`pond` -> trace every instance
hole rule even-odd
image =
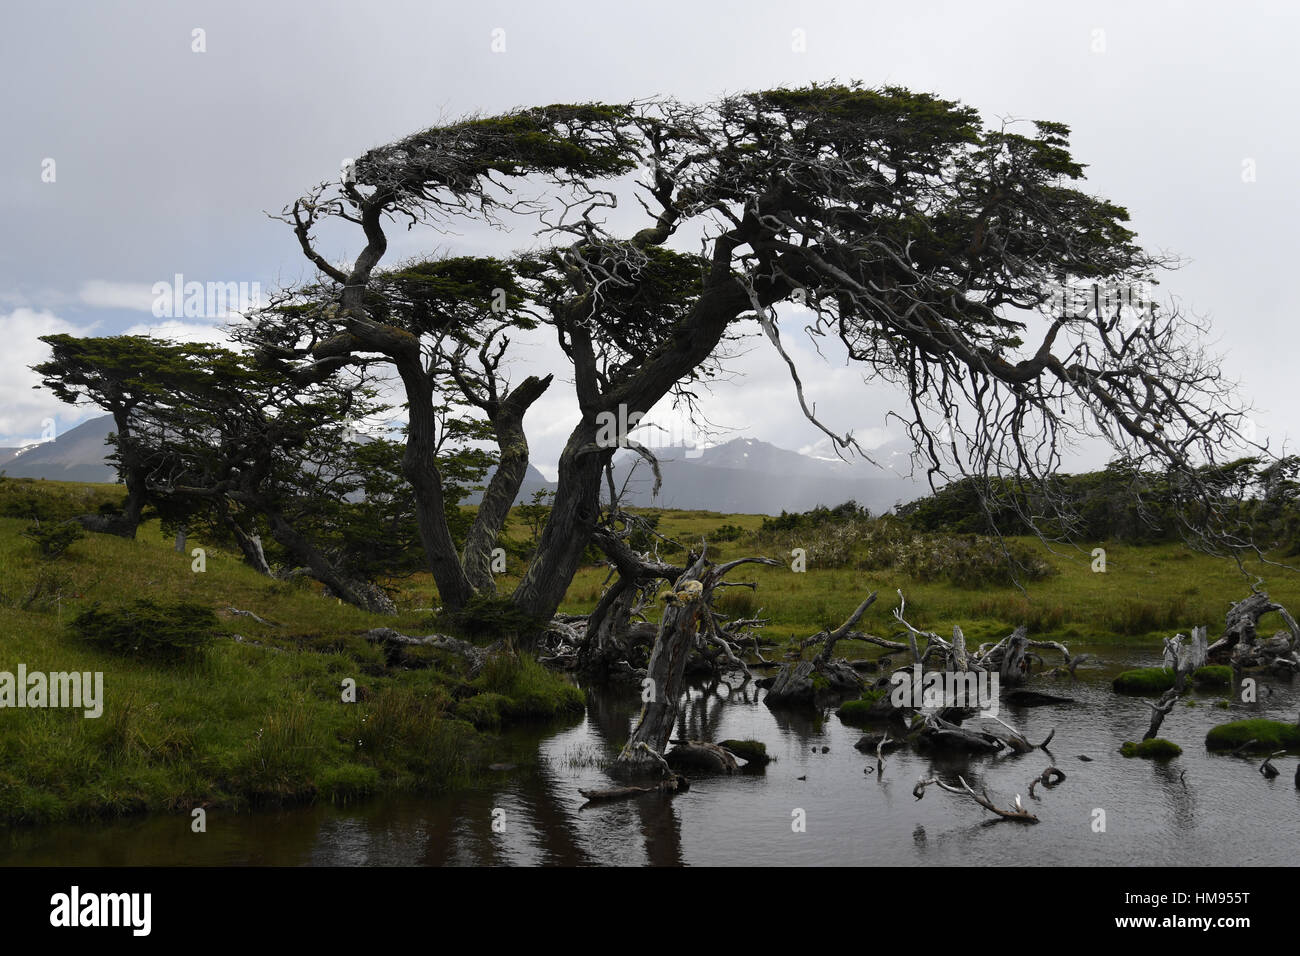
[[[936,758],[905,750],[886,755],[883,775],[875,772],[875,759],[853,749],[863,731],[843,725],[830,708],[822,713],[772,713],[754,686],[714,694],[695,687],[680,719],[679,734],[699,739],[751,738],[764,742],[775,761],[761,773],[694,779],[688,792],[669,797],[658,794],[586,807],[578,790],[611,785],[601,768],[627,736],[641,701],[634,691],[594,688],[582,721],[567,726],[513,731],[504,740],[519,765],[496,773],[486,786],[439,797],[381,798],[358,805],[228,815],[212,810],[206,834],[190,833],[189,816],[139,818],[103,825],[69,825],[7,832],[0,840],[0,863],[8,865],[819,865],[1291,865],[1300,860],[1300,792],[1295,785],[1296,757],[1276,760],[1281,775],[1268,781],[1257,770],[1262,759],[1211,755],[1203,748],[1206,731],[1215,724],[1255,715],[1295,721],[1300,698],[1296,685],[1261,680],[1260,703],[1215,707],[1222,694],[1195,691],[1166,717],[1161,734],[1183,745],[1183,755],[1166,763],[1124,758],[1118,752],[1124,740],[1140,740],[1151,714],[1144,698],[1114,695],[1109,680],[1121,669],[1160,663],[1142,652],[1106,647],[1107,666],[1079,671],[1079,680],[1036,678],[1032,688],[1075,699],[1075,703],[1029,708],[1003,707],[999,716],[1037,743],[1056,727],[1050,750],[1021,756]],[[938,775],[954,783],[958,773],[1002,807],[1019,797],[1041,820],[1035,825],[998,821],[968,798],[929,787],[921,801],[911,793],[918,778]],[[1067,775],[1063,783],[1030,800],[1027,784],[1053,762]]]

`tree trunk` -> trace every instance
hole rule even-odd
[[[594,418],[584,419],[573,431],[559,461],[559,481],[549,517],[539,541],[537,552],[511,598],[518,608],[537,618],[545,620],[553,616],[577,570],[583,553],[591,539],[599,514],[600,477],[603,465],[614,449],[596,449],[595,442],[597,433]]]
[[[373,588],[345,577],[334,564],[305,538],[297,532],[281,514],[270,510],[267,515],[272,532],[276,539],[295,559],[308,567],[316,579],[327,586],[339,598],[362,609],[375,613],[397,613],[391,601],[384,597]]]
[[[660,765],[656,755],[661,756],[672,735],[679,709],[679,701],[688,657],[697,637],[701,614],[708,613],[704,590],[695,591],[682,587],[690,582],[700,582],[707,565],[702,555],[676,583],[675,598],[665,608],[654,650],[649,663],[643,697],[647,698],[631,737],[617,759],[616,767],[629,771],[647,771]]]
[[[406,447],[402,464],[404,475],[412,487],[416,503],[416,517],[422,544],[443,608],[450,610],[461,609],[475,593],[462,565],[446,519],[445,502],[437,460],[437,425],[434,413],[432,384],[425,375],[417,352],[415,358],[398,361],[398,366],[407,394],[409,414]]]
[[[529,447],[523,425],[524,413],[548,388],[553,376],[548,375],[543,380],[531,375],[510,393],[498,406],[489,410],[499,452],[497,468],[484,493],[475,518],[467,537],[462,559],[466,575],[471,585],[481,593],[495,594],[495,584],[491,568],[491,555],[526,475],[529,462]]]

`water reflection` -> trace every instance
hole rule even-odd
[[[769,712],[756,688],[712,684],[692,689],[678,719],[676,735],[698,739],[752,738],[765,742],[775,761],[764,773],[696,780],[690,791],[670,798],[659,794],[584,808],[579,789],[611,785],[603,767],[627,737],[641,702],[635,687],[589,692],[587,714],[575,723],[512,732],[504,739],[519,767],[499,774],[487,787],[440,797],[383,799],[348,808],[322,806],[280,813],[208,814],[208,833],[191,834],[188,815],[8,832],[0,845],[0,863],[106,865],[426,865],[947,864],[1291,864],[1300,833],[1300,795],[1293,787],[1294,757],[1277,761],[1282,776],[1265,781],[1253,760],[1206,754],[1201,741],[1212,724],[1251,715],[1293,719],[1299,698],[1294,687],[1275,683],[1259,703],[1216,708],[1214,695],[1195,695],[1197,707],[1178,706],[1165,721],[1164,734],[1184,745],[1184,756],[1164,764],[1120,757],[1121,742],[1142,737],[1150,711],[1143,699],[1115,697],[1108,680],[1120,667],[1153,662],[1128,660],[1052,688],[1076,699],[1075,705],[1006,709],[1002,717],[1034,741],[1057,729],[1049,753],[979,757],[894,751],[879,774],[875,759],[852,748],[861,731],[843,726],[832,712]],[[1042,821],[1034,827],[998,822],[968,798],[930,788],[919,801],[911,793],[917,778],[959,775],[1003,806],[1020,797]],[[1067,774],[1063,784],[1028,797],[1028,784],[1053,762]],[[790,825],[799,810],[807,824],[803,833]],[[1093,825],[1099,810],[1105,814],[1105,831]]]

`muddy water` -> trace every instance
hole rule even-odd
[[[578,789],[610,785],[601,767],[627,735],[640,702],[635,695],[601,691],[591,694],[585,718],[571,725],[514,733],[505,740],[519,766],[499,772],[487,787],[437,798],[390,798],[344,808],[321,806],[285,812],[231,815],[209,812],[207,834],[191,834],[187,815],[11,832],[0,836],[0,864],[159,865],[277,864],[288,865],[898,864],[1292,865],[1300,861],[1300,792],[1294,784],[1295,756],[1276,761],[1283,775],[1269,781],[1256,772],[1260,760],[1208,755],[1203,736],[1214,724],[1253,715],[1295,720],[1300,704],[1300,685],[1270,684],[1260,703],[1216,709],[1220,694],[1195,693],[1166,718],[1161,734],[1183,745],[1184,755],[1166,763],[1122,758],[1120,743],[1141,738],[1151,713],[1143,699],[1114,696],[1108,680],[1122,668],[1159,662],[1107,648],[1108,668],[1082,672],[1079,682],[1037,680],[1035,688],[1075,698],[1076,704],[1002,710],[1001,716],[1036,742],[1056,727],[1051,754],[1068,779],[1030,801],[1026,785],[1052,762],[1046,754],[937,760],[905,751],[887,755],[883,776],[874,772],[874,760],[852,748],[862,731],[844,726],[833,714],[773,714],[755,689],[724,694],[693,689],[678,733],[704,739],[751,738],[764,741],[776,761],[762,774],[696,780],[690,791],[670,799],[656,795],[583,809]],[[951,781],[958,773],[1004,806],[1018,795],[1042,820],[1034,826],[998,822],[968,799],[931,788],[920,802],[911,795],[916,780],[938,774]],[[796,811],[803,811],[807,829],[795,833]],[[1094,828],[1104,810],[1104,833]]]

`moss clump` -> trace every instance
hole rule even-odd
[[[888,706],[887,690],[865,690],[859,699],[846,701],[837,709],[836,713],[843,723],[851,727],[889,718],[892,713],[892,708]]]
[[[1153,739],[1145,740],[1140,743],[1126,742],[1121,746],[1121,754],[1127,758],[1138,757],[1148,759],[1169,759],[1182,754],[1182,747],[1168,740],[1161,738]]]
[[[720,746],[752,765],[766,765],[773,759],[767,755],[765,743],[753,740],[728,739],[720,742]]]
[[[1171,688],[1174,682],[1174,671],[1164,668],[1139,668],[1122,672],[1113,680],[1112,687],[1117,693],[1136,694],[1159,694]]]
[[[1192,675],[1193,684],[1198,687],[1228,687],[1232,682],[1233,675],[1231,667],[1224,665],[1206,665],[1195,670]]]
[[[1280,721],[1265,719],[1248,719],[1219,725],[1210,730],[1206,738],[1206,747],[1212,751],[1224,751],[1235,750],[1253,740],[1253,744],[1245,748],[1249,752],[1271,752],[1284,749],[1289,750],[1300,750],[1300,727]]]

